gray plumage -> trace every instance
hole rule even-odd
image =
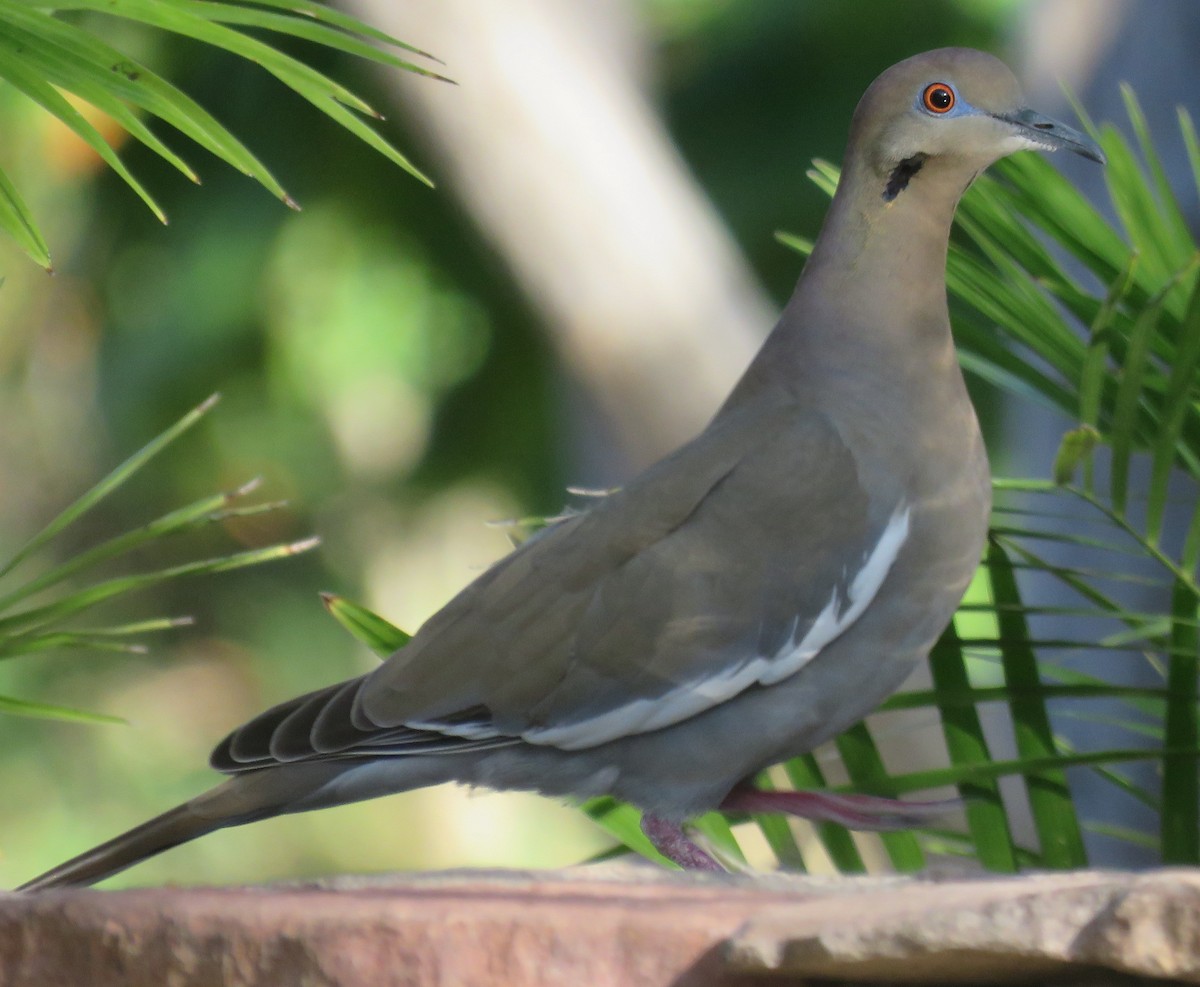
[[[707,809],[735,803],[739,784],[770,763],[811,750],[869,712],[900,684],[944,629],[978,563],[991,502],[987,459],[951,340],[943,282],[948,236],[956,203],[975,175],[1003,154],[1028,147],[1065,148],[1101,160],[1089,139],[1024,107],[1015,78],[995,57],[965,49],[944,49],[910,58],[873,82],[854,114],[841,182],[810,260],[780,321],[722,408],[701,434],[586,512],[558,522],[488,570],[432,617],[408,644],[371,674],[281,704],[235,731],[215,750],[211,764],[232,777],[224,785],[28,883],[30,889],[91,882],[215,828],[449,781],[578,797],[609,794],[645,809],[648,832],[664,852],[690,866],[708,866],[686,843],[677,824]]]

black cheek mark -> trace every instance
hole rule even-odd
[[[917,154],[899,162],[892,171],[889,177],[882,196],[885,201],[890,202],[896,199],[902,191],[907,188],[910,181],[921,169],[927,156],[923,154]]]

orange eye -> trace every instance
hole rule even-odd
[[[936,114],[944,114],[948,112],[954,107],[956,100],[954,92],[948,84],[936,82],[927,86],[922,93],[922,104],[927,111]]]

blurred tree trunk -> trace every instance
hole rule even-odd
[[[625,468],[644,464],[702,427],[752,354],[771,321],[771,306],[712,208],[680,159],[643,86],[648,52],[635,17],[622,0],[343,0],[343,6],[362,19],[441,57],[456,87],[393,71],[386,76],[399,108],[416,122],[440,162],[432,168],[443,193],[458,196],[539,310],[571,376],[584,386],[584,401],[600,412],[578,420],[582,441],[592,450],[574,463],[593,479],[614,478],[614,458]]]

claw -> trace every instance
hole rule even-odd
[[[725,873],[725,868],[712,856],[689,839],[681,825],[649,814],[644,814],[641,823],[642,830],[658,852],[685,870]]]

